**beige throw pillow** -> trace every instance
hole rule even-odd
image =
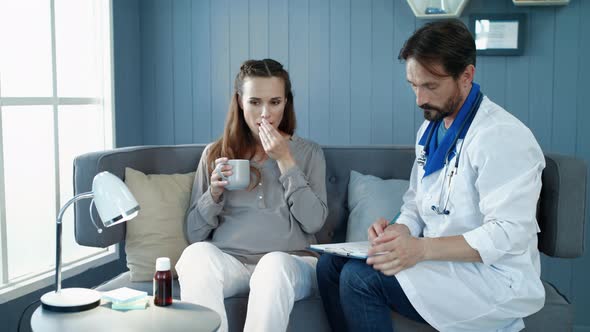
[[[138,216],[126,224],[126,241],[125,248],[127,256],[127,265],[131,274],[131,281],[151,281],[155,272],[155,265],[157,257],[169,257],[171,261],[172,271],[176,277],[175,265],[183,251],[188,245],[184,233],[184,226],[185,216],[189,203],[194,177],[194,172],[186,174],[174,174],[170,175],[160,174],[148,175],[130,168],[125,168],[125,182],[140,205],[140,210]]]

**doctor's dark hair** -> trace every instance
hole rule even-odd
[[[427,69],[432,74],[438,76],[451,76],[456,80],[467,66],[476,64],[476,51],[475,42],[471,34],[465,25],[460,20],[454,19],[427,23],[419,29],[406,41],[399,54],[398,59],[406,61],[411,58],[415,59],[419,63]],[[441,73],[433,68],[436,64],[441,64],[447,73]]]
[[[276,77],[282,80],[284,84],[284,95],[286,102],[281,122],[278,127],[278,130],[292,136],[296,127],[296,122],[291,81],[288,72],[284,69],[282,64],[272,59],[265,59],[261,60],[248,60],[242,63],[240,69],[235,78],[234,87],[222,136],[211,145],[208,155],[207,160],[209,175],[213,172],[216,158],[225,157],[232,159],[251,159],[256,154],[256,140],[246,122],[244,115],[244,111],[240,105],[240,99],[243,94],[243,90],[244,82],[249,78],[253,78],[257,77],[268,78]],[[260,174],[259,170],[251,166],[251,170],[255,176],[254,178],[260,178]],[[251,180],[251,187],[256,183]]]

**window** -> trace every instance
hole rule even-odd
[[[55,253],[55,220],[60,209],[73,195],[73,158],[87,152],[113,148],[113,143],[111,27],[111,1],[101,0],[0,0],[0,120],[0,303],[54,283]],[[73,209],[69,208],[64,216],[62,239],[63,276],[65,277],[118,258],[115,246],[106,249],[83,247],[76,244],[74,238]]]

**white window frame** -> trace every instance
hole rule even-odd
[[[113,33],[113,23],[112,0],[108,0],[109,29],[108,34],[108,50],[104,50],[105,65],[110,69],[105,71],[106,75],[103,84],[104,98],[61,98],[57,96],[57,71],[56,48],[55,9],[54,0],[50,0],[51,30],[52,76],[52,97],[0,97],[0,304],[4,303],[37,290],[55,284],[55,266],[48,270],[23,276],[10,281],[8,277],[8,263],[4,171],[4,161],[2,123],[2,106],[27,106],[44,105],[53,107],[55,150],[55,177],[56,217],[61,207],[59,156],[58,106],[65,105],[110,105],[104,108],[105,116],[105,136],[109,136],[112,147],[116,146],[114,96]],[[119,259],[120,255],[119,245],[116,244],[90,255],[81,258],[72,262],[64,263],[62,267],[62,280],[77,275],[88,270]]]

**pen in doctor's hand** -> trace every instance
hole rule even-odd
[[[388,224],[388,226],[394,224],[400,216],[401,215],[401,211],[399,211]]]
[[[389,226],[395,223],[401,214],[401,211],[400,211],[384,226],[380,233],[379,231],[377,236],[378,238],[384,235],[385,229]]]

